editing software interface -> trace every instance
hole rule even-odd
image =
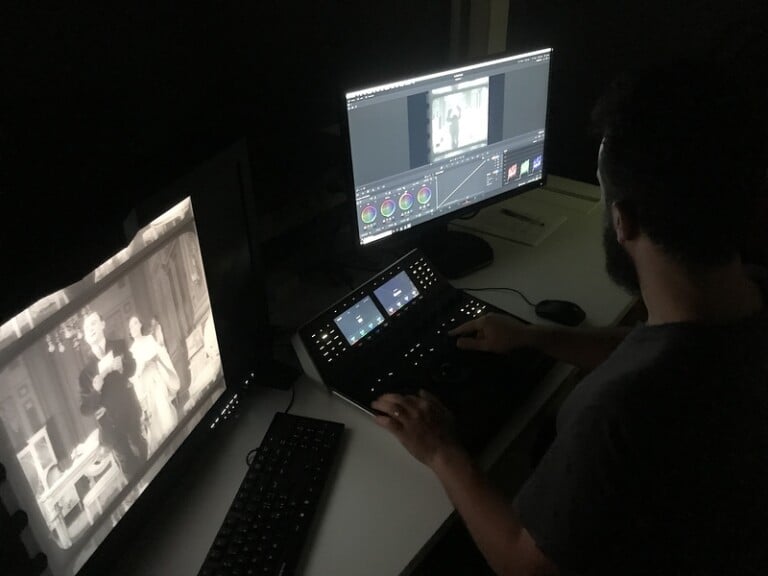
[[[366,244],[542,179],[544,168],[544,145],[551,48],[502,58],[347,93],[346,104],[360,243]]]

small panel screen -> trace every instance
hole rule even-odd
[[[335,318],[334,322],[347,340],[351,346],[360,340],[375,328],[384,322],[384,318],[369,296],[367,296]]]
[[[374,291],[376,297],[382,305],[390,317],[397,313],[400,309],[419,295],[419,291],[408,276],[404,270],[398,274]]]

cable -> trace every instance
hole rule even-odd
[[[259,450],[259,447],[252,449],[247,453],[246,459],[246,463],[249,468],[250,468],[253,462],[254,457],[255,457]]]
[[[456,217],[455,219],[462,220],[469,220],[473,218],[479,214],[480,210],[481,209],[477,209],[465,215]]]
[[[486,287],[484,288],[461,288],[462,290],[470,292],[471,291],[509,291],[513,292],[517,294],[528,304],[533,307],[537,305],[532,302],[520,291],[516,289],[508,287]]]
[[[295,398],[295,382],[291,387],[291,397],[288,406],[285,408],[284,413],[288,413],[292,406],[294,402]]]
[[[259,451],[260,447],[258,447],[250,450],[249,451],[246,456],[246,463],[249,468],[252,464],[254,458]],[[291,396],[288,405],[283,412],[287,414],[291,408],[294,402],[295,398],[295,383],[291,387]]]

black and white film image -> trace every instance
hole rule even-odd
[[[221,364],[198,240],[188,200],[138,233],[133,242],[83,281],[43,299],[0,328],[0,416],[5,432],[3,460],[15,459],[29,488],[26,508],[36,507],[42,519],[46,540],[60,550],[72,549],[82,561],[132,504],[222,390]]]
[[[475,80],[435,89],[430,92],[431,126],[431,161],[438,160],[472,148],[487,144],[488,118],[488,77]]]

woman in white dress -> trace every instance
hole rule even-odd
[[[143,334],[141,321],[135,316],[129,319],[129,332],[132,339],[130,350],[136,362],[136,371],[133,379],[137,395],[145,413],[145,431],[147,438],[149,456],[155,451],[165,437],[174,429],[178,422],[178,414],[172,402],[179,390],[179,378],[166,348],[158,342],[153,335]]]

